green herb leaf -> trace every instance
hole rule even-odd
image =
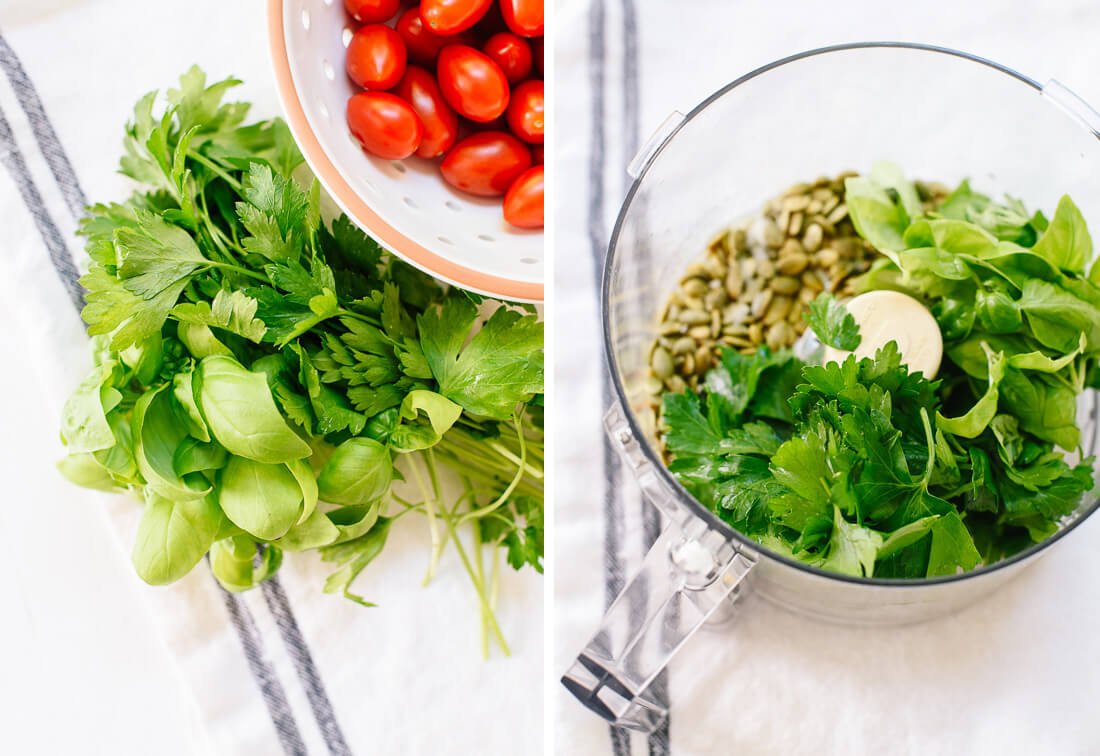
[[[858,325],[854,318],[844,305],[837,301],[831,294],[822,293],[812,301],[805,315],[806,321],[813,330],[822,344],[847,351],[851,351],[857,348],[861,342]]]

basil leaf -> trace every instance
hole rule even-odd
[[[201,411],[215,439],[232,454],[267,464],[277,464],[307,457],[312,453],[311,447],[293,431],[279,412],[264,374],[249,371],[231,357],[215,355],[206,358],[200,363],[198,393]]]
[[[299,482],[285,464],[267,464],[234,455],[220,474],[220,504],[227,517],[235,524],[248,533],[264,540],[274,540],[284,535],[299,521],[303,506],[303,492]]]
[[[376,500],[388,491],[393,475],[393,466],[388,449],[377,441],[367,438],[353,438],[338,446],[323,467],[318,478],[320,496],[324,501],[352,506],[364,505]]]
[[[1046,230],[1032,248],[1034,252],[1063,270],[1075,273],[1083,274],[1087,263],[1092,259],[1092,242],[1083,216],[1078,208],[1066,194],[1060,199],[1053,218]]]
[[[171,501],[147,488],[145,507],[138,529],[132,555],[132,561],[139,576],[146,582],[153,585],[163,585],[181,579],[200,561],[212,545],[224,518],[213,498],[209,496],[183,501]]]

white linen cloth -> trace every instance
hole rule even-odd
[[[361,577],[356,589],[380,605],[370,610],[320,591],[329,569],[314,555],[287,555],[275,586],[228,601],[203,564],[177,585],[156,589],[142,584],[127,564],[138,510],[130,500],[73,488],[52,467],[64,452],[56,437],[61,404],[91,365],[86,336],[43,240],[54,238],[54,257],[83,257],[82,244],[73,234],[82,194],[90,201],[120,200],[130,191],[129,181],[116,173],[124,123],[141,94],[173,86],[179,74],[196,62],[215,80],[233,74],[246,82],[232,95],[253,102],[253,117],[275,116],[279,111],[268,59],[264,3],[255,2],[148,3],[131,0],[0,4],[0,30],[9,47],[0,86],[0,109],[13,135],[2,147],[0,314],[5,324],[0,409],[0,467],[7,490],[0,520],[5,543],[0,586],[7,590],[0,683],[5,753],[218,754],[533,754],[542,750],[543,578],[505,570],[498,617],[514,656],[481,661],[479,616],[475,596],[453,551],[445,557],[431,586],[420,588],[429,552],[425,523],[408,517],[395,526],[383,555]],[[27,82],[12,73],[17,55]],[[112,531],[118,543],[103,547]]]
[[[761,65],[789,54],[829,44],[865,40],[907,40],[956,47],[1009,65],[1041,81],[1054,76],[1095,105],[1100,104],[1100,6],[1087,0],[896,3],[841,0],[832,3],[700,0],[690,3],[660,3],[641,0],[575,0],[557,3],[555,61],[555,233],[555,396],[568,398],[569,412],[558,412],[554,556],[556,560],[554,670],[560,676],[594,631],[605,606],[607,565],[624,561],[626,578],[636,570],[646,534],[636,486],[614,469],[606,476],[624,514],[607,524],[600,483],[605,480],[601,419],[609,398],[600,394],[604,368],[595,273],[628,181],[624,168],[638,145],[674,110],[685,112],[719,87]],[[649,753],[689,756],[768,754],[1085,754],[1100,751],[1100,722],[1094,714],[1100,687],[1100,555],[1100,523],[1093,517],[1005,590],[955,616],[910,627],[875,630],[819,624],[757,602],[747,604],[731,626],[703,630],[686,645],[669,670],[670,730],[648,741]],[[557,754],[645,753],[646,738],[617,735],[560,687],[552,696]],[[620,551],[604,561],[606,541]]]

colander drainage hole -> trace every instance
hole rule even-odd
[[[323,0],[324,4],[327,6],[332,6],[334,0]]]
[[[399,173],[404,173],[408,170],[405,165],[398,161],[391,161],[392,167]]]
[[[479,239],[486,242],[494,242],[496,241],[494,237],[486,234],[480,234],[476,237]]]
[[[354,34],[354,30],[349,27],[344,27],[342,31],[342,44],[346,49],[349,45],[351,40]]]
[[[520,258],[520,262],[526,264],[535,264],[539,263],[539,259],[528,257]]]
[[[440,236],[436,238],[444,244],[453,245],[453,243],[449,238],[441,236]]]
[[[411,208],[416,208],[418,207],[415,201],[410,197],[406,196],[402,198],[406,205]]]
[[[326,58],[323,62],[322,66],[324,75],[329,81],[333,81],[335,78],[335,72],[334,68],[330,62]]]
[[[326,121],[330,120],[330,113],[326,104],[322,101],[318,101],[318,111],[321,115]]]
[[[444,204],[449,209],[456,212],[460,212],[462,209],[461,205],[451,200],[447,200]]]
[[[307,31],[309,31],[311,24],[311,20],[309,12],[306,8],[301,11],[301,21],[303,28]]]

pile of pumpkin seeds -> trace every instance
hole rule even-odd
[[[708,370],[717,363],[723,347],[750,354],[765,346],[772,351],[791,347],[807,327],[803,313],[820,292],[827,291],[842,298],[854,294],[855,278],[867,270],[878,253],[855,232],[844,202],[844,179],[858,174],[847,171],[833,178],[823,177],[811,183],[799,183],[767,202],[758,216],[744,219],[715,237],[702,257],[689,265],[661,312],[657,339],[651,348],[646,390],[655,397],[654,409],[658,408],[660,394],[698,388]],[[946,186],[917,183],[918,192],[928,204],[938,204],[947,193]]]

